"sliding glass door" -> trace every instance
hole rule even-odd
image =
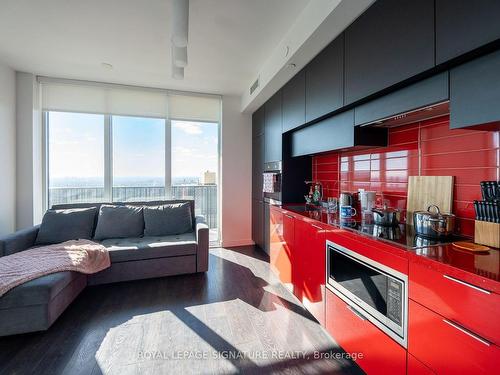
[[[210,229],[210,241],[218,241],[218,209],[219,153],[219,123],[172,120],[171,125],[171,147],[172,151],[171,160],[171,196],[176,199],[195,199],[196,215],[203,215],[206,219]]]

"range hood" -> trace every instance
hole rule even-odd
[[[409,111],[367,123],[360,125],[364,127],[368,126],[373,127],[379,127],[390,128],[435,118],[449,113],[449,100],[443,102],[422,107]]]

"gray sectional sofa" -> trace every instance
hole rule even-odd
[[[110,251],[111,267],[92,275],[86,275],[75,272],[61,272],[41,277],[16,287],[0,298],[0,336],[10,335],[44,330],[48,329],[59,316],[87,285],[95,285],[116,282],[208,271],[209,231],[203,217],[194,215],[194,201],[188,200],[115,203],[112,205],[141,207],[148,206],[158,206],[175,203],[190,203],[193,229],[185,233],[163,236],[140,236],[129,238],[107,238],[99,241]],[[35,226],[0,238],[0,256],[4,256],[35,247],[40,226]],[[53,206],[51,210],[75,209],[96,207],[98,212],[103,202],[94,204],[70,204]],[[94,235],[98,219],[96,215],[92,232]]]

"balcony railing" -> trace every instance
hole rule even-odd
[[[170,187],[170,199],[195,199],[195,215],[202,215],[206,218],[208,226],[212,229],[217,228],[217,185],[180,185]],[[57,204],[97,202],[102,202],[106,201],[103,187],[55,187],[49,189],[49,207]],[[147,187],[127,186],[125,187],[113,187],[113,201],[118,202],[129,202],[138,201],[161,200],[166,199],[167,194],[164,187]]]

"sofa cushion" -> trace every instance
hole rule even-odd
[[[64,271],[43,276],[20,285],[7,292],[0,300],[0,309],[14,308],[16,307],[36,305],[46,304],[51,300],[69,284],[79,276],[79,273],[70,271]]]
[[[196,254],[197,250],[196,236],[194,232],[177,235],[154,237],[115,239],[107,239],[101,242],[109,251],[111,262],[113,263],[166,257],[184,255]]]
[[[98,240],[102,240],[110,238],[117,238],[138,237],[142,236],[144,227],[143,207],[138,207],[123,205],[103,205],[100,207],[97,225],[95,232],[94,239]]]
[[[144,206],[144,221],[145,223],[144,236],[163,236],[179,234],[190,232],[193,230],[192,216],[190,203],[174,203],[150,207]]]
[[[95,217],[97,210],[96,206],[91,208],[55,210],[48,210],[44,215],[35,242],[37,245],[58,243],[70,240],[83,239],[91,239],[92,235]]]

